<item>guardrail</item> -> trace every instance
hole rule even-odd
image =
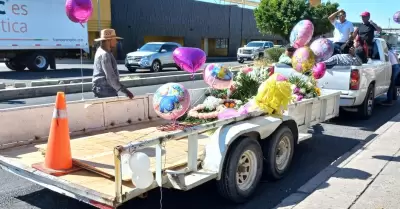
[[[68,94],[77,93],[88,92],[92,91],[92,84],[91,79],[83,82],[66,84],[58,84],[42,86],[26,87],[17,88],[9,89],[4,89],[0,90],[0,101],[4,101],[16,99],[33,98],[38,97],[51,96],[55,95],[58,91],[62,91]],[[125,79],[121,79],[121,83],[127,87],[134,87],[155,85],[168,83],[171,82],[182,82],[194,80],[202,80],[202,72],[199,73],[195,73],[193,78],[191,74],[187,73],[179,73],[179,75],[172,75],[152,77],[142,78]],[[248,64],[244,65],[240,65],[231,67],[234,72],[241,68],[248,66],[252,66],[254,64]],[[81,78],[76,80],[82,80]],[[120,76],[123,78],[125,76]]]

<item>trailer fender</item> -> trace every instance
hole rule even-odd
[[[252,119],[238,122],[220,127],[215,132],[210,138],[209,142],[206,146],[206,154],[202,165],[203,169],[213,172],[217,173],[217,180],[219,180],[223,166],[226,154],[227,154],[230,145],[242,136],[246,136],[256,134],[260,139],[264,139],[271,135],[279,126],[282,122],[288,120],[292,119],[288,116],[283,116],[283,118],[280,118],[268,116],[261,116]]]

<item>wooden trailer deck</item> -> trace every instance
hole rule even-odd
[[[113,197],[115,197],[115,183],[113,179],[115,173],[114,162],[113,148],[119,145],[124,145],[134,141],[140,141],[154,137],[165,135],[172,132],[166,132],[158,131],[156,127],[160,124],[151,124],[147,123],[147,129],[145,124],[129,126],[96,133],[86,136],[75,137],[71,139],[71,150],[74,164],[82,166],[86,168],[63,176],[56,177],[69,182]],[[43,162],[46,147],[46,143],[40,144],[32,144],[0,150],[0,155],[23,164],[28,167],[36,163]],[[188,141],[186,137],[182,139],[174,141],[168,141],[165,145],[163,152],[165,158],[164,169],[174,169],[181,168],[187,164]],[[198,158],[200,162],[204,156],[205,146],[208,141],[208,133],[199,135]],[[131,174],[123,169],[123,193],[133,190],[134,186],[131,182]],[[155,172],[155,149],[151,147],[141,150],[150,157],[151,163],[151,170]]]

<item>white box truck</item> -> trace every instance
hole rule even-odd
[[[55,69],[55,57],[65,53],[83,50],[89,51],[88,40],[87,24],[81,24],[70,21],[67,16],[65,10],[65,0],[40,0],[36,1],[30,0],[0,0],[0,60],[4,62],[9,69],[16,71],[22,71],[27,68],[31,71],[46,71],[50,65],[50,68]]]

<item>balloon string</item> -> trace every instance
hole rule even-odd
[[[82,28],[84,28],[86,27],[82,24],[84,23],[80,23],[80,26],[81,24]]]
[[[80,55],[81,67],[81,92],[82,102],[84,99],[84,82],[83,67],[83,54],[82,50],[83,51],[81,47],[80,51]]]

